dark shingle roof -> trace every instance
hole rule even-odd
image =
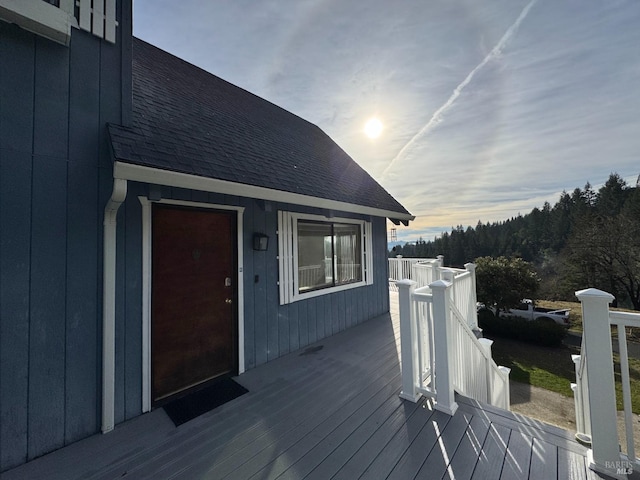
[[[133,42],[133,115],[131,129],[109,124],[109,129],[115,158],[122,162],[322,198],[410,215],[400,204],[317,126],[273,104],[134,37]]]

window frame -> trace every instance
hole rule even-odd
[[[0,19],[11,23],[15,23],[24,29],[32,32],[64,45],[69,46],[72,26],[78,26],[74,14],[75,4],[74,0],[60,0],[58,6],[42,0],[0,0]]]
[[[282,305],[320,296],[373,284],[374,279],[373,262],[372,222],[358,219],[326,216],[284,211],[278,211],[278,239],[279,281],[280,304]],[[360,226],[360,234],[361,276],[362,280],[333,286],[323,287],[300,293],[298,286],[299,282],[298,269],[298,220],[327,224],[354,224]]]

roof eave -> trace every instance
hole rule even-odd
[[[394,211],[322,198],[290,192],[206,177],[128,163],[120,161],[115,161],[113,174],[114,178],[152,184],[246,197],[269,201],[280,202],[359,214],[383,217],[396,220],[406,224],[415,219],[415,216],[405,212]]]

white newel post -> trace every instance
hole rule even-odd
[[[488,358],[485,359],[486,382],[487,394],[486,403],[493,405],[493,384],[492,386],[493,375],[491,361],[492,363],[492,349],[491,349],[493,342],[492,340],[485,338],[480,338],[478,340],[482,347]]]
[[[417,388],[420,374],[418,364],[418,347],[417,326],[413,314],[412,295],[416,285],[415,281],[403,279],[396,282],[399,294],[399,308],[401,341],[402,383],[402,390],[399,396],[404,399],[409,400],[415,403],[420,397]]]
[[[609,318],[609,305],[614,299],[614,295],[592,288],[576,292],[576,296],[582,304],[583,326],[583,351],[586,351],[586,361],[588,389],[588,399],[581,399],[588,401],[591,432],[592,436],[592,447],[589,453],[589,467],[593,470],[610,475],[615,476],[620,460],[620,453],[617,428],[615,389],[610,325]]]
[[[437,260],[434,271],[433,280],[434,282],[441,279],[440,273],[440,269],[444,267],[444,257],[445,256],[441,255],[436,256]]]
[[[510,388],[509,377],[511,369],[507,367],[503,366],[498,366],[498,370],[506,377],[506,381],[503,392],[501,409],[502,408],[506,410],[510,410]]]
[[[433,297],[433,312],[435,359],[435,378],[436,400],[435,408],[450,415],[454,414],[459,406],[455,401],[452,377],[452,352],[453,348],[452,343],[450,302],[450,294],[448,290],[453,284],[442,279],[429,284]]]
[[[440,279],[451,284],[451,287],[449,292],[450,298],[449,296],[450,300],[455,304],[455,294],[456,296],[455,280],[454,278],[455,276],[453,271],[445,268],[440,269]]]
[[[471,304],[473,307],[472,315],[472,319],[473,325],[470,325],[472,329],[476,330],[480,330],[478,325],[477,312],[477,307],[476,309],[477,301],[476,268],[476,264],[472,263],[468,263],[464,265],[466,270],[471,273],[472,282],[471,293]]]

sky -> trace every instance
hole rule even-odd
[[[278,105],[319,126],[417,218],[407,227],[397,226],[398,241],[428,240],[454,226],[501,221],[558,200],[560,193],[590,183],[598,188],[615,171],[634,186],[640,171],[640,0],[366,0],[134,0],[134,35]],[[383,126],[378,138],[366,136],[364,125],[375,116]]]

